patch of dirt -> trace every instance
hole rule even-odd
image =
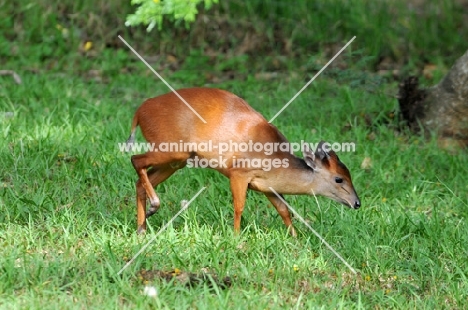
[[[227,276],[221,279],[215,274],[208,272],[203,272],[198,274],[189,272],[182,271],[176,268],[176,269],[169,271],[157,270],[140,270],[138,273],[138,277],[143,283],[160,279],[169,282],[174,281],[174,282],[188,287],[192,287],[205,284],[209,287],[213,287],[215,285],[220,288],[223,289],[229,288],[232,284],[231,278]]]
[[[400,109],[401,118],[409,125],[414,124],[418,124],[416,120],[422,116],[423,110],[423,103],[426,96],[426,92],[419,88],[419,81],[417,77],[411,76],[404,80],[399,86],[399,93],[398,98]],[[411,128],[416,130],[419,128]]]

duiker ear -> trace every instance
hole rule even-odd
[[[330,157],[329,151],[328,150],[330,145],[324,141],[320,141],[315,152],[315,156],[319,158],[321,161],[326,160],[328,160]]]
[[[308,166],[314,170],[318,169],[317,164],[318,163],[316,155],[313,153],[305,143],[302,148],[303,152],[303,156],[305,161]]]

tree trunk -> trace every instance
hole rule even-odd
[[[427,89],[418,89],[418,79],[412,76],[400,84],[399,97],[400,112],[402,117],[413,131],[426,133],[435,132],[439,138],[442,146],[450,146],[454,144],[468,147],[468,50],[462,57],[458,59],[454,65],[440,83]]]

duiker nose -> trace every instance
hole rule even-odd
[[[359,199],[355,201],[354,205],[354,209],[359,209],[361,205],[361,203]]]

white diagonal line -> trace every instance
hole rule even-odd
[[[281,113],[306,89],[316,78],[319,75],[332,63],[341,53],[341,52],[349,46],[356,37],[355,35],[334,57],[311,79],[300,91],[296,93],[296,95],[292,98],[291,98],[289,102],[285,104],[285,106],[268,122],[270,123]]]
[[[135,55],[153,72],[174,94],[178,96],[181,101],[201,120],[206,124],[207,122],[197,113],[195,109],[193,109],[189,103],[167,82],[165,81],[163,77],[146,62],[145,59],[134,50],[119,34],[118,37]]]
[[[124,266],[117,274],[118,275],[119,275],[137,258],[141,253],[145,251],[148,246],[166,229],[178,216],[188,208],[192,201],[194,201],[201,192],[206,189],[206,187],[202,187],[196,195],[192,197],[192,199],[185,204],[176,214],[158,231],[156,235],[143,246],[134,256],[131,260],[127,262]]]
[[[292,207],[271,187],[269,187],[276,196],[284,203],[299,220],[317,236],[338,258],[355,274],[357,274],[357,273],[353,267],[335,250],[326,242],[324,238],[309,225]]]

